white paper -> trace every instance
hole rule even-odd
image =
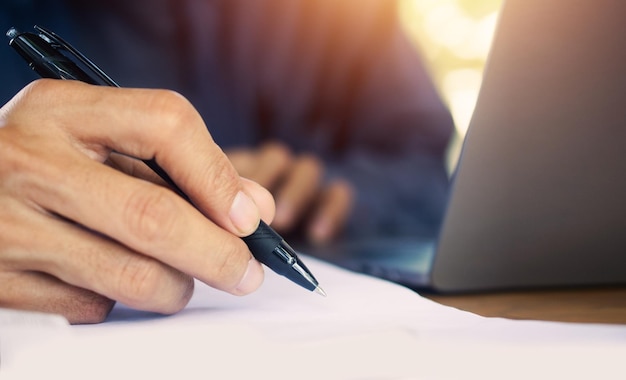
[[[563,378],[625,378],[626,372],[621,364],[626,355],[626,327],[615,325],[591,325],[507,320],[481,317],[432,302],[405,288],[385,281],[345,271],[305,256],[306,262],[328,294],[326,298],[306,291],[269,271],[264,285],[257,293],[243,297],[231,296],[198,283],[193,297],[186,309],[175,315],[166,317],[116,306],[107,322],[99,325],[67,327],[51,338],[5,348],[11,354],[0,362],[0,379],[248,379],[309,379],[390,380],[478,378],[482,379]]]

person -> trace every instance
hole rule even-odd
[[[0,5],[0,27],[26,30],[36,23],[57,32],[95,62],[125,88],[98,87],[70,81],[38,80],[9,46],[1,50],[0,137],[0,306],[60,313],[73,323],[102,322],[117,300],[135,308],[169,314],[181,310],[192,295],[194,278],[237,296],[253,292],[263,281],[263,270],[239,238],[253,232],[261,218],[285,236],[300,236],[310,244],[324,244],[339,238],[392,234],[435,234],[441,220],[448,187],[444,156],[453,127],[451,116],[438,95],[415,48],[400,29],[395,3],[385,0],[203,0],[76,1],[72,0],[9,0]],[[137,159],[155,158],[193,202],[194,208],[176,195]]]

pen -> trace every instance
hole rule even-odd
[[[9,39],[9,44],[25,59],[29,66],[43,78],[77,80],[91,84],[117,87],[121,87],[85,56],[53,32],[38,26],[34,26],[38,34],[27,32],[20,32],[14,28],[9,29],[6,34]],[[258,229],[253,234],[242,238],[255,258],[278,274],[286,277],[295,283],[309,290],[326,297],[326,294],[310,271],[298,257],[294,249],[277,233],[261,219]],[[154,159],[142,160],[157,174],[172,187],[175,192],[188,201],[189,199]]]

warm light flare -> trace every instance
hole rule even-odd
[[[400,0],[400,15],[406,30],[423,54],[431,71],[436,85],[445,102],[449,106],[457,128],[458,138],[451,147],[450,153],[451,166],[455,163],[460,142],[465,135],[477,97],[482,77],[482,73],[491,43],[497,20],[498,11],[503,0]]]

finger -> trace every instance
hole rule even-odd
[[[0,306],[13,309],[26,310],[57,314],[63,316],[72,324],[99,323],[105,320],[115,303],[114,301],[88,290],[69,285],[47,274],[34,272],[1,272],[0,281],[3,285],[3,292]]]
[[[274,220],[273,225],[277,230],[285,232],[293,228],[304,215],[317,196],[321,182],[323,169],[320,161],[311,155],[303,155],[296,160],[290,169],[289,173],[276,193],[276,214]]]
[[[7,198],[3,198],[2,203],[11,220],[4,219],[2,232],[0,232],[4,246],[2,254],[2,267],[19,272],[35,271],[52,275],[67,284],[89,290],[139,309],[169,314],[179,311],[186,305],[193,292],[193,279],[172,268],[149,257],[134,252],[110,239],[56,217],[38,212],[18,203],[7,202]],[[32,231],[36,231],[36,240],[32,236]]]
[[[260,185],[269,189],[274,189],[283,178],[291,166],[293,158],[288,148],[282,144],[274,142],[264,144],[260,147],[256,159],[256,167],[254,173],[247,177],[261,184]]]
[[[262,281],[262,270],[258,263],[251,262],[251,254],[241,239],[219,227],[180,197],[168,189],[130,177],[111,168],[80,156],[77,152],[68,151],[63,155],[59,152],[54,159],[59,165],[45,165],[45,155],[37,157],[43,161],[37,165],[42,171],[25,179],[19,187],[24,197],[48,210],[108,236],[135,251],[142,253],[203,281],[216,288],[237,294],[246,294],[256,289]]]
[[[115,169],[134,177],[146,180],[164,187],[171,187],[167,183],[143,162],[134,158],[115,153],[112,153],[106,162],[106,164]]]
[[[252,199],[243,191],[239,176],[219,147],[213,141],[200,116],[187,100],[174,92],[163,90],[125,89],[87,85],[82,83],[71,81],[39,80],[31,84],[24,92],[31,96],[21,96],[22,101],[14,107],[26,106],[29,112],[12,112],[23,119],[13,121],[23,125],[40,125],[43,119],[53,134],[53,125],[67,133],[67,140],[86,155],[104,161],[111,149],[126,155],[143,159],[154,159],[169,175],[203,213],[224,228],[240,236],[246,236],[257,228],[260,216]]]
[[[169,185],[162,180],[158,175],[142,162],[133,158],[113,153],[108,160],[110,166],[127,174],[169,188]],[[252,197],[259,210],[261,218],[268,224],[272,222],[275,212],[275,203],[271,194],[268,190],[252,180],[245,178],[241,178],[242,184],[244,191]]]
[[[324,191],[308,226],[308,236],[310,241],[317,244],[321,244],[329,242],[332,238],[336,237],[344,227],[353,205],[354,197],[354,191],[352,186],[347,182],[340,179],[329,184]]]

